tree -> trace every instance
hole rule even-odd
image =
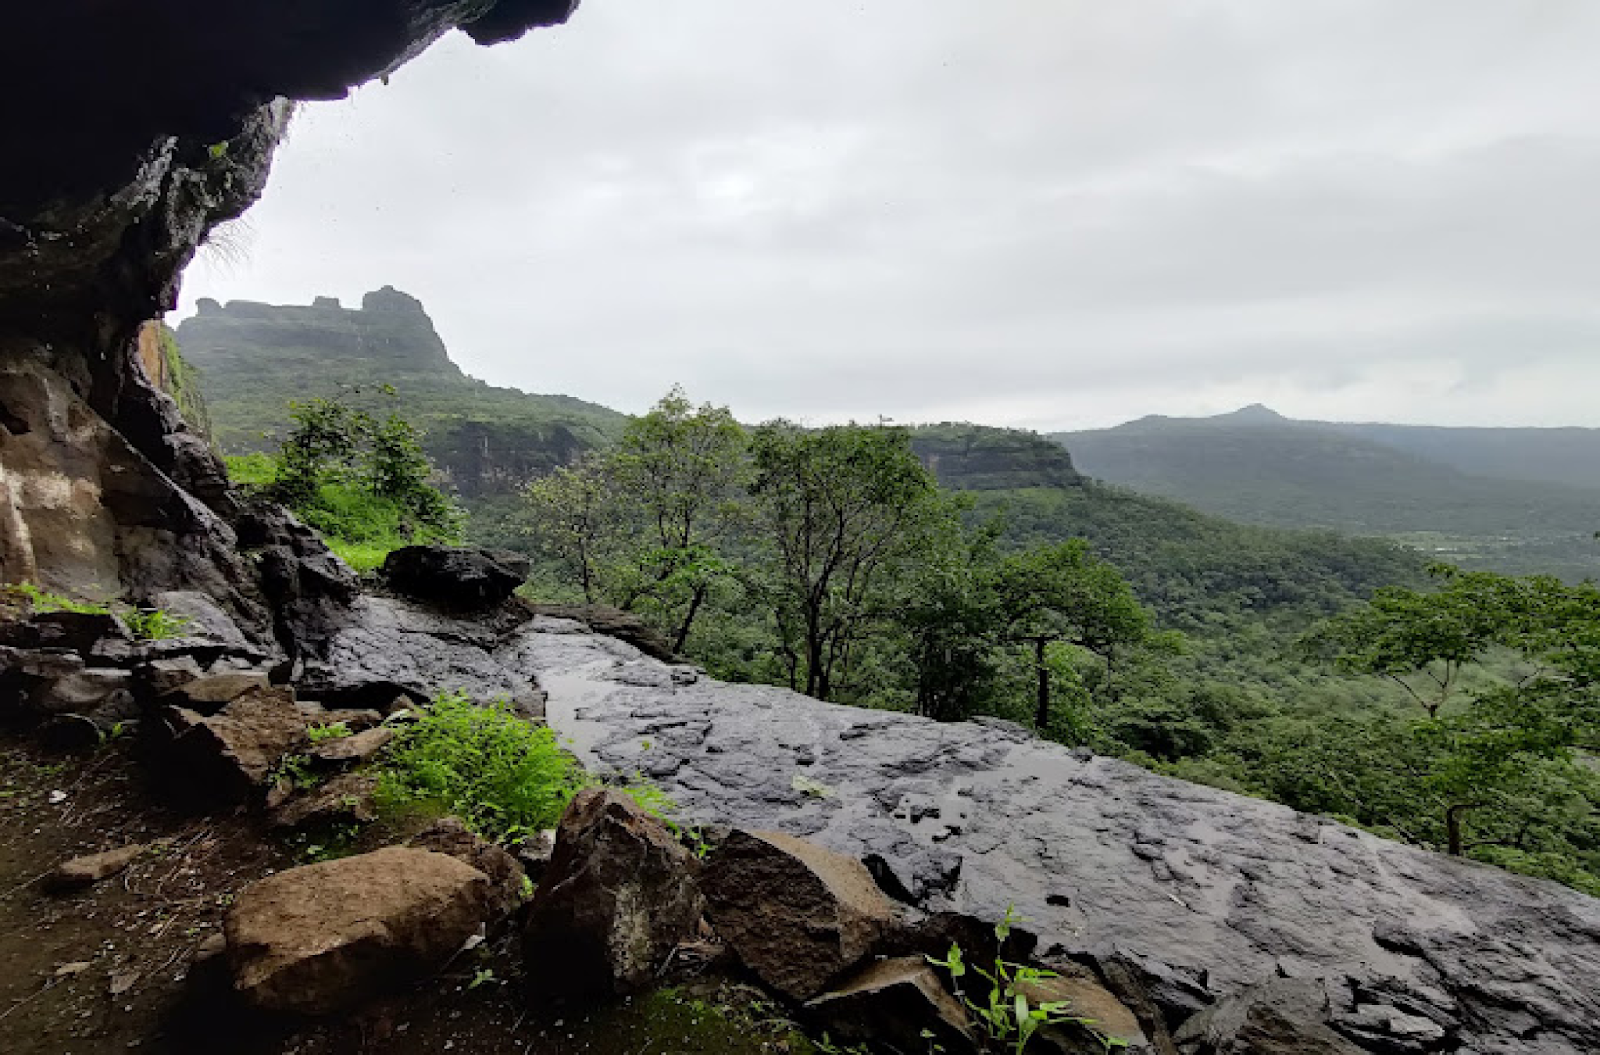
[[[1479,825],[1494,832],[1527,794],[1529,776],[1549,765],[1577,767],[1577,753],[1600,751],[1600,589],[1592,581],[1573,586],[1545,576],[1518,578],[1439,565],[1430,570],[1442,585],[1431,594],[1396,587],[1379,590],[1367,607],[1319,626],[1302,644],[1314,654],[1332,659],[1344,671],[1384,677],[1403,685],[1424,714],[1408,731],[1424,760],[1420,779],[1441,812],[1447,852],[1459,856],[1479,845],[1510,844],[1501,833],[1469,840],[1467,818],[1480,813],[1490,816]],[[1463,672],[1496,656],[1500,669],[1463,688]]]
[[[1046,730],[1050,725],[1051,667],[1046,653],[1051,642],[1067,642],[1097,655],[1104,665],[1102,695],[1114,698],[1115,665],[1119,651],[1145,641],[1150,635],[1150,617],[1134,597],[1131,587],[1116,569],[1092,556],[1084,539],[1072,539],[1059,544],[1036,547],[1006,558],[998,573],[997,590],[1007,638],[1033,646],[1036,681],[1035,727]]]
[[[600,459],[591,456],[528,484],[522,494],[530,515],[528,531],[536,548],[563,565],[589,604],[600,599],[604,566],[618,535],[618,518],[611,488]]]
[[[715,581],[730,572],[717,547],[742,520],[741,489],[746,473],[746,434],[727,408],[704,404],[696,409],[681,388],[676,386],[646,414],[628,424],[618,450],[607,458],[606,475],[614,485],[619,502],[638,520],[649,547],[632,562],[640,574],[626,587],[620,605],[627,610],[647,596],[663,610],[677,651],[681,651]]]
[[[850,425],[808,430],[779,419],[756,428],[752,435],[753,480],[750,486],[757,529],[769,555],[760,586],[774,619],[790,686],[820,699],[832,699],[849,671],[853,652],[874,628],[884,625],[891,611],[881,586],[909,557],[936,507],[937,486],[910,449],[908,430],[894,427]]]

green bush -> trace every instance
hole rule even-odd
[[[549,727],[535,725],[518,716],[505,700],[479,706],[460,693],[447,693],[418,710],[418,719],[401,733],[387,754],[376,793],[381,810],[393,813],[416,811],[456,815],[478,835],[503,843],[555,825],[576,792],[597,783],[559,744]],[[662,818],[674,808],[663,792],[641,779],[621,789],[652,814]]]

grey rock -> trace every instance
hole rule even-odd
[[[529,614],[515,607],[504,613],[505,628],[497,620],[462,618],[397,599],[362,596],[351,605],[342,623],[323,640],[307,648],[297,683],[304,692],[327,703],[352,706],[375,706],[392,701],[398,692],[417,700],[428,700],[443,691],[462,691],[477,702],[506,698],[528,717],[542,715],[543,693],[525,671],[499,657],[504,629],[522,624]]]
[[[673,682],[669,667],[612,638],[590,636],[559,619],[541,617],[508,638],[497,653],[531,671],[548,693],[548,721],[595,768],[630,774],[647,764],[690,820],[794,833],[851,856],[901,862],[921,884],[921,907],[997,919],[1010,903],[1038,935],[1044,961],[1094,963],[1128,1007],[1146,999],[1174,1024],[1209,1005],[1284,974],[1323,982],[1350,994],[1331,1013],[1354,1031],[1394,1022],[1383,1042],[1400,1050],[1432,1020],[1461,1051],[1585,1053],[1600,1049],[1600,902],[1556,884],[1413,848],[1277,805],[1167,778],[1124,763],[1017,737],[1006,730],[828,705],[768,686]],[[959,856],[957,882],[921,872],[912,847]],[[797,793],[791,781],[799,772],[832,790],[826,798]],[[939,811],[901,809],[908,795]]]
[[[413,545],[399,548],[387,554],[380,573],[391,588],[409,597],[456,610],[474,610],[496,606],[506,600],[526,580],[531,565],[526,557],[515,553],[435,545]]]

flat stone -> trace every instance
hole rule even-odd
[[[63,890],[77,889],[89,886],[122,871],[149,849],[148,844],[132,844],[116,849],[70,859],[58,865],[45,881],[51,889]]]

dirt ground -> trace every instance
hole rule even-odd
[[[758,993],[727,977],[678,977],[662,990],[587,1012],[548,1006],[524,996],[516,935],[505,933],[464,954],[410,992],[327,1021],[288,1020],[253,1013],[233,999],[220,960],[196,961],[203,941],[220,932],[223,915],[241,886],[299,862],[314,848],[267,834],[248,815],[203,816],[186,813],[151,786],[135,744],[115,740],[86,754],[49,754],[14,733],[0,733],[0,1050],[10,1055],[85,1055],[106,1052],[316,1055],[350,1052],[551,1055],[584,1052],[638,1055],[710,1052],[741,1054],[815,1051]],[[47,891],[43,878],[62,860],[131,843],[151,845],[126,871],[79,892]]]

